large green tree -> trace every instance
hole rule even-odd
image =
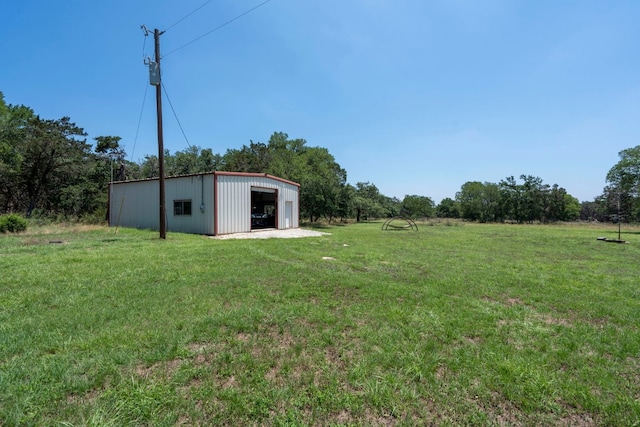
[[[357,182],[355,188],[355,192],[353,204],[356,215],[356,221],[359,222],[363,219],[384,217],[388,216],[388,209],[385,209],[385,196],[381,194],[378,188],[373,183],[367,182]]]
[[[514,177],[510,176],[499,182],[499,187],[502,199],[503,218],[519,222],[546,222],[562,220],[575,220],[579,215],[580,209],[579,202],[564,189],[556,184],[552,186],[546,185],[540,177],[529,175],[520,175],[522,183],[518,183]]]
[[[627,193],[636,197],[640,196],[640,145],[635,147],[626,149],[619,152],[619,161],[611,168],[607,174],[606,179],[608,183],[618,189],[619,191]]]
[[[85,132],[67,117],[57,120],[43,120],[38,117],[33,117],[28,124],[29,131],[24,141],[21,179],[20,184],[24,191],[23,204],[24,213],[28,218],[36,208],[48,212],[77,215],[92,208],[90,201],[95,189],[88,179],[94,160],[90,145],[86,143]]]
[[[565,189],[554,184],[549,191],[546,199],[544,218],[545,222],[564,221],[573,221],[579,218],[581,209],[579,201],[574,197],[567,193]]]
[[[322,216],[330,222],[336,217],[340,215],[340,208],[342,189],[346,184],[347,175],[326,148],[312,147],[306,150],[304,156],[304,166],[297,180],[301,185],[300,194],[300,203],[301,213],[307,216],[313,222]]]
[[[459,191],[456,195],[456,200],[459,204],[462,218],[473,221],[487,222],[501,220],[501,207],[502,203],[500,191],[497,184],[487,182],[483,183],[476,181],[464,183]]]
[[[460,206],[458,202],[450,198],[444,198],[436,208],[436,216],[440,218],[460,218]]]
[[[347,183],[341,189],[339,193],[337,215],[341,221],[351,217],[355,209],[355,200],[356,190],[354,186]]]
[[[117,136],[101,136],[93,138],[96,142],[95,149],[98,158],[96,175],[102,174],[107,176],[109,181],[121,181],[126,179],[125,152],[118,142],[122,139]]]
[[[336,161],[326,148],[307,146],[305,139],[290,139],[286,133],[278,132],[272,134],[267,144],[250,141],[249,145],[245,145],[238,149],[229,149],[221,159],[222,170],[242,172],[269,173],[301,184],[300,195],[300,205],[301,215],[306,216],[312,222],[322,217],[331,222],[334,218],[343,217],[350,202],[344,198],[351,194],[344,189],[346,182],[346,172]]]
[[[425,196],[413,195],[405,195],[404,199],[402,200],[401,211],[402,216],[409,218],[429,218],[433,216],[435,212],[434,201],[430,198]]]
[[[82,217],[106,208],[106,190],[112,163],[118,162],[115,172],[119,174],[124,163],[124,153],[119,146],[119,137],[97,137],[95,153],[87,142],[84,130],[71,121],[69,117],[53,120],[42,119],[27,107],[7,105],[0,92],[0,213],[19,212],[31,217],[37,211],[38,215],[49,216]]]
[[[6,105],[2,92],[0,92],[0,213],[13,212],[21,209],[20,201],[22,197],[22,189],[20,185],[24,155],[23,148],[24,142],[28,134],[28,123],[36,117],[29,107]]]

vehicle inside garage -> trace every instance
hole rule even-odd
[[[277,191],[274,189],[251,188],[251,229],[277,228],[276,222],[277,214],[276,210],[277,202]]]

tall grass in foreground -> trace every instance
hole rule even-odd
[[[0,425],[307,425],[510,425],[632,425],[640,423],[640,327],[640,228],[623,232],[627,246],[596,241],[608,230],[571,226],[476,225],[421,227],[419,232],[383,232],[376,223],[325,228],[331,235],[305,239],[225,240],[170,233],[164,242],[154,232],[97,228],[31,230],[26,234],[0,237]]]

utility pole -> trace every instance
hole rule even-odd
[[[158,149],[159,175],[159,231],[161,239],[166,239],[166,215],[165,192],[164,159],[163,136],[162,109],[161,87],[160,54],[160,35],[164,33],[155,28],[154,32],[155,54],[155,66],[157,74],[157,79],[150,79],[150,83],[156,86],[157,125]],[[154,71],[150,69],[150,76]]]

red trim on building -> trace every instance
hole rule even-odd
[[[280,213],[279,206],[280,202],[279,197],[279,190],[275,188],[275,208],[276,212],[275,219],[275,228],[279,230],[279,219]]]
[[[268,174],[264,173],[235,172],[219,171],[215,171],[214,174],[224,176],[233,176],[256,177],[265,177],[271,179],[289,184],[300,187],[300,184],[289,180]]]
[[[233,176],[256,177],[264,177],[285,183],[300,187],[300,184],[289,180],[265,173],[236,172],[222,171],[213,171],[215,172],[210,172],[191,174],[179,175],[175,176],[165,177],[165,179],[169,179],[190,177],[211,175],[218,176]],[[152,181],[160,179],[158,178],[148,178],[144,179],[132,180],[113,182],[114,185],[125,183],[135,182]]]

